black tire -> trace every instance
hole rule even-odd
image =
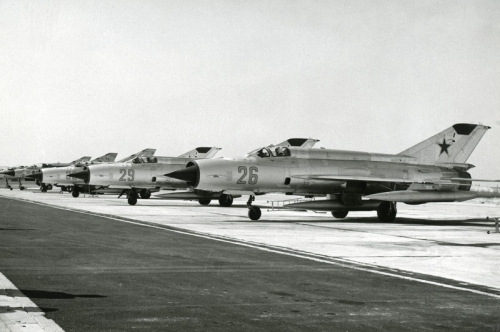
[[[199,204],[204,205],[209,205],[211,201],[211,199],[199,199],[198,202],[199,200]]]
[[[75,198],[79,197],[80,192],[77,190],[73,190],[72,192],[72,196]]]
[[[12,190],[14,189],[10,186],[9,185],[8,189]]]
[[[43,187],[40,189],[42,193],[43,191],[44,193],[48,191],[47,190],[45,187]]]
[[[255,206],[250,206],[249,209],[248,213],[248,217],[252,220],[259,220],[261,216],[261,211],[259,207]]]
[[[50,184],[47,185],[47,190],[52,190],[53,188],[54,187]]]
[[[146,189],[142,189],[140,193],[140,197],[143,199],[149,199],[151,197],[151,193],[150,190]]]
[[[230,195],[225,194],[221,194],[219,198],[219,202],[220,206],[224,207],[228,207],[232,206],[233,202],[233,197]]]
[[[20,186],[19,190],[20,189],[21,190],[25,190],[25,187],[24,186]]]
[[[131,205],[136,205],[137,201],[137,199],[136,195],[132,195],[128,197],[128,204]]]
[[[396,204],[393,202],[382,202],[377,209],[377,213],[378,219],[382,222],[392,222],[395,220],[397,212]]]
[[[347,210],[340,210],[338,211],[333,211],[331,212],[334,218],[340,219],[345,218],[348,214],[349,211]]]

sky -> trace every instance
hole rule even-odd
[[[218,156],[240,156],[259,147],[294,137],[309,137],[320,139],[319,147],[383,153],[398,153],[456,123],[481,123],[491,127],[468,161],[477,167],[470,172],[476,178],[500,178],[500,48],[500,0],[455,0],[303,1],[299,0],[253,1],[128,0],[36,1],[0,0],[0,165],[12,165],[70,161],[85,155],[96,157],[117,151],[119,159],[145,148],[156,148],[159,156],[176,156],[199,146],[217,146],[222,148]]]

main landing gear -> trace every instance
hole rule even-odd
[[[333,211],[331,212],[334,218],[340,219],[345,218],[348,214],[349,211],[347,210],[336,210],[338,211]]]
[[[230,207],[233,203],[233,198],[231,195],[225,194],[221,194],[219,198],[219,202],[220,206],[225,207]]]
[[[50,184],[46,185],[47,184],[42,183],[40,188],[41,192],[47,192],[47,190],[52,190],[53,188],[54,187]]]
[[[143,199],[149,199],[151,196],[151,191],[148,189],[142,189],[140,193],[140,197]]]
[[[80,192],[78,188],[78,187],[75,186],[73,190],[71,191],[72,195],[72,197],[76,198],[79,197]]]
[[[248,217],[252,220],[259,220],[261,216],[261,211],[259,207],[251,205],[254,200],[255,200],[255,196],[251,195],[250,195],[249,199],[247,202],[247,206],[249,210],[248,213]]]
[[[225,194],[221,194],[218,200],[221,207],[230,207],[233,203],[233,198],[231,195]],[[202,198],[198,200],[199,204],[204,205],[209,205],[211,202],[211,198]]]
[[[211,199],[200,199],[198,200],[199,204],[204,205],[209,205],[211,201]]]
[[[396,203],[394,202],[382,202],[377,209],[377,213],[378,219],[382,222],[392,222],[394,221],[396,217],[397,211]]]

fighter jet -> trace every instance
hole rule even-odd
[[[22,167],[23,166],[17,166],[13,167],[7,166],[0,166],[0,179],[4,179],[5,181],[5,188],[8,189],[13,190],[13,189],[10,182],[9,184],[9,181],[18,181],[18,179],[12,176],[5,174],[4,173],[4,172],[9,171],[13,171],[14,169]]]
[[[90,161],[65,167],[46,168],[38,170],[39,172],[25,176],[28,178],[35,179],[37,182],[42,183],[46,186],[50,185],[52,186],[61,187],[61,192],[66,191],[71,192],[76,187],[75,193],[78,195],[79,191],[78,180],[75,184],[76,179],[68,177],[67,174],[73,173],[80,170],[85,166],[93,164],[102,163],[114,162],[117,155],[117,153],[109,153],[105,155]],[[45,188],[41,188],[42,193],[46,191]],[[83,185],[82,181],[79,182]]]
[[[69,174],[75,173],[83,170],[83,168],[92,165],[113,163],[116,159],[117,153],[109,153],[105,155],[88,162],[80,163],[66,167],[54,168],[48,168],[40,170],[40,172],[26,176],[46,184],[51,184],[60,187],[62,191],[66,191],[71,192],[73,197],[78,197],[81,191],[93,191],[98,188],[87,186],[83,180],[69,176]],[[133,154],[117,162],[117,163],[126,162],[138,157],[149,157],[153,156],[157,149],[146,149]]]
[[[24,190],[25,188],[22,183],[22,180],[25,180],[27,175],[38,173],[41,169],[57,167],[64,167],[83,162],[89,161],[91,158],[90,156],[86,156],[68,163],[59,163],[61,162],[53,163],[41,163],[32,165],[27,167],[23,166],[9,169],[5,171],[1,171],[0,174],[7,175],[16,178],[19,182],[19,186],[20,190]],[[45,185],[42,183],[36,183],[40,185],[42,191],[52,190],[52,185]]]
[[[237,194],[250,196],[247,204],[249,219],[258,220],[261,216],[261,210],[256,206],[251,206],[256,194],[275,192],[315,196],[326,195],[327,199],[291,204],[285,207],[299,209],[331,211],[335,218],[345,218],[349,211],[377,211],[378,219],[384,222],[394,221],[397,212],[396,203],[419,204],[430,202],[442,202],[461,201],[479,197],[490,197],[495,194],[470,191],[472,181],[471,176],[467,171],[475,166],[465,163],[480,140],[490,127],[473,124],[456,124],[451,127],[398,154],[386,154],[323,149],[313,149],[292,147],[271,149],[266,146],[242,158],[229,159],[199,160],[189,162],[184,169],[165,174],[165,176],[185,181],[196,190],[219,192],[229,195]]]
[[[156,192],[160,190],[175,190],[175,192],[165,193],[155,196],[164,199],[197,200],[201,205],[208,205],[213,200],[218,200],[221,206],[231,206],[235,196],[199,190],[192,190],[185,182],[164,177],[162,174],[183,168],[187,162],[192,160],[211,159],[221,148],[200,147],[176,157],[135,158],[131,163],[108,165],[91,166],[81,172],[69,175],[81,179],[90,185],[108,187],[106,190],[100,189],[101,192],[114,191],[118,188],[123,190],[120,196],[126,193],[129,205],[136,205],[138,197],[149,198],[152,192]],[[293,138],[275,145],[284,147],[297,146],[312,147],[318,140],[310,138]]]
[[[158,174],[180,169],[189,161],[202,158],[211,158],[221,149],[216,147],[199,147],[176,157],[154,157],[138,156],[134,158],[129,162],[121,162],[110,164],[92,165],[86,166],[80,171],[67,176],[81,180],[87,185],[100,188],[99,192],[115,192],[120,189],[121,194],[126,194],[130,205],[135,205],[139,196],[146,199],[151,197],[151,192],[155,192],[161,189],[171,189],[186,188],[186,182],[162,177],[158,177]]]

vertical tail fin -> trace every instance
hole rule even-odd
[[[114,162],[116,158],[117,154],[118,153],[109,153],[105,155],[104,155],[93,160],[90,162]]]
[[[156,149],[145,149],[141,151],[131,155],[125,158],[118,161],[119,162],[121,163],[130,161],[136,157],[140,156],[143,157],[149,157],[154,155],[156,151]]]
[[[401,155],[408,155],[416,158],[419,164],[427,164],[431,165],[441,163],[465,163],[483,136],[490,127],[482,125],[470,124],[456,124],[449,128],[398,154]]]
[[[178,158],[183,158],[202,159],[202,158],[207,159],[211,158],[222,148],[215,147],[199,147],[192,150],[178,156]]]
[[[73,161],[72,160],[71,164],[74,164],[86,162],[90,160],[91,158],[91,156],[85,156]]]

